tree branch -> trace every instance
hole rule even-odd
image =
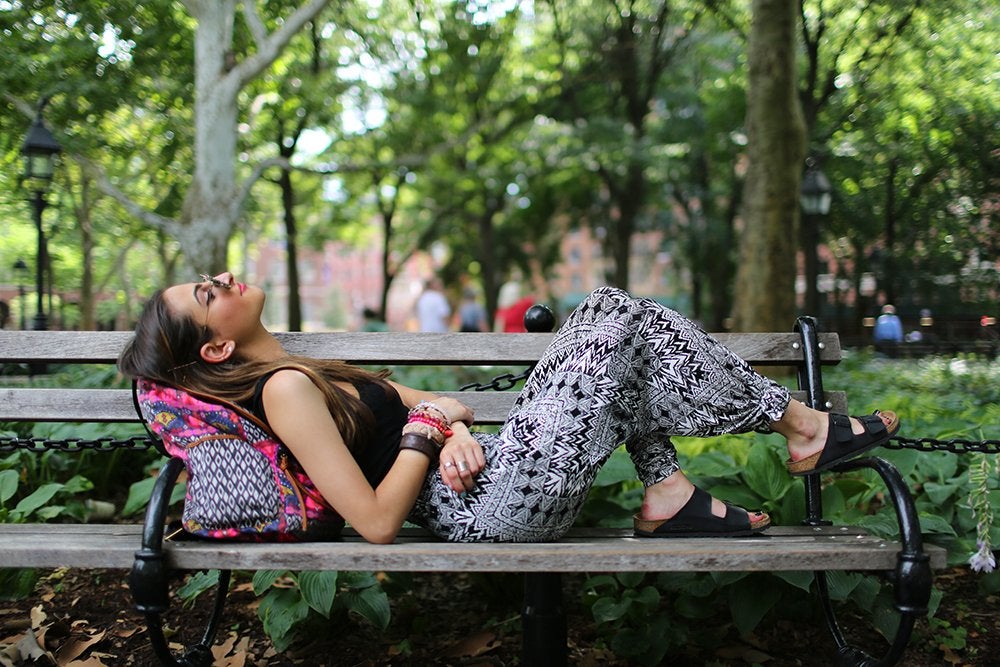
[[[111,182],[102,168],[83,156],[78,154],[69,155],[95,183],[102,192],[114,199],[129,213],[149,226],[161,230],[170,234],[177,225],[177,220],[159,215],[148,210],[136,203],[127,195]]]
[[[241,62],[229,72],[228,76],[234,77],[241,88],[256,77],[275,61],[281,51],[298,31],[308,22],[313,19],[328,5],[330,0],[310,0],[298,9],[293,14],[285,19],[281,27],[258,41],[258,50],[255,54]]]
[[[256,10],[255,3],[251,0],[247,0],[242,3],[244,16],[245,19],[259,51],[263,49],[268,36],[267,31]]]

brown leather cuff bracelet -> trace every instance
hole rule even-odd
[[[425,455],[430,459],[432,463],[438,461],[439,447],[434,441],[427,437],[416,433],[406,433],[401,438],[399,446],[399,450],[408,449],[415,450]]]

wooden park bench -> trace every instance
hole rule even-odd
[[[941,548],[923,546],[913,500],[895,467],[875,456],[842,464],[840,471],[866,466],[882,475],[898,515],[900,541],[883,540],[853,526],[832,526],[822,518],[819,474],[804,478],[808,511],[800,526],[775,526],[761,536],[742,538],[641,539],[621,529],[579,529],[556,543],[518,544],[461,544],[438,542],[426,535],[406,530],[392,545],[372,545],[348,534],[343,541],[269,544],[164,540],[168,496],[182,466],[174,458],[163,467],[143,524],[0,524],[0,567],[131,568],[130,584],[137,607],[146,616],[154,650],[163,664],[210,664],[210,647],[223,610],[229,571],[259,569],[439,572],[515,572],[524,574],[522,664],[546,666],[566,664],[566,627],[561,605],[561,573],[602,572],[815,571],[819,596],[838,650],[838,664],[893,664],[902,656],[916,619],[926,614],[933,569],[946,566],[945,553]],[[536,362],[552,336],[548,333],[503,334],[483,333],[425,334],[382,332],[378,333],[287,333],[278,335],[289,352],[377,366],[423,365],[524,367]],[[795,397],[820,408],[846,412],[846,394],[823,390],[821,366],[840,362],[841,350],[837,334],[818,334],[812,318],[800,318],[793,333],[719,334],[721,341],[756,366],[797,367],[800,390]],[[827,592],[825,571],[885,572],[895,587],[895,605],[900,615],[899,630],[878,662],[848,642],[839,626]],[[0,388],[0,422],[138,422],[130,391],[122,389]],[[123,332],[42,332],[0,331],[0,363],[59,364],[113,364],[131,334]],[[163,636],[161,616],[168,608],[167,570],[222,569],[214,615],[200,642],[192,645],[183,657],[173,656]],[[474,408],[478,424],[501,424],[517,393],[511,391],[466,391],[458,397]],[[53,443],[8,440],[0,440],[0,452],[19,445],[41,450]],[[512,388],[517,378],[509,375],[489,384],[498,389]],[[101,449],[118,444],[112,440],[75,444]],[[458,395],[454,387],[440,387],[440,393]],[[485,376],[490,368],[475,369]]]

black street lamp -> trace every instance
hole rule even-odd
[[[26,294],[24,284],[24,278],[28,271],[28,267],[24,260],[19,258],[15,263],[13,268],[18,280],[18,292],[20,304],[20,330],[26,330]]]
[[[24,160],[23,184],[32,194],[31,202],[33,206],[35,223],[38,235],[38,244],[36,272],[37,307],[33,325],[34,330],[46,330],[47,320],[44,308],[44,270],[47,263],[47,250],[42,222],[42,213],[48,204],[45,197],[53,178],[57,156],[61,151],[61,147],[44,124],[42,117],[42,103],[21,149]]]
[[[820,219],[829,213],[832,199],[832,187],[827,177],[818,167],[814,158],[806,158],[806,170],[803,176],[800,192],[800,203],[803,212],[801,230],[802,245],[805,261],[805,313],[819,317],[820,313],[819,293],[817,284],[819,271],[818,252]]]

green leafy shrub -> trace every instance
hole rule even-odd
[[[369,623],[380,630],[386,630],[390,620],[389,601],[377,578],[371,572],[329,571],[305,571],[295,572],[274,569],[255,571],[252,576],[252,586],[255,594],[261,598],[258,608],[258,615],[277,652],[284,651],[309,628],[319,624],[329,624],[329,620],[339,615],[349,615]],[[178,591],[178,596],[188,604],[202,593],[218,585],[219,571],[193,573]]]
[[[692,574],[665,573],[655,578],[594,577],[583,597],[592,610],[599,599],[595,621],[614,649],[645,665],[663,650],[678,649],[693,641],[713,642],[696,620],[716,612],[724,601],[737,632],[748,634],[769,614],[817,619],[817,605],[801,592],[815,590],[815,576],[811,571],[767,574],[730,573]],[[880,408],[895,410],[902,418],[901,436],[942,439],[959,438],[973,440],[1000,438],[1000,366],[981,359],[965,358],[910,361],[877,359],[870,354],[846,351],[844,363],[824,371],[824,385],[831,389],[848,388],[851,414],[864,414]],[[951,565],[965,564],[983,538],[983,517],[1000,509],[996,462],[984,463],[979,455],[880,448],[873,453],[895,464],[913,494],[925,541],[947,548]],[[788,452],[778,435],[744,434],[707,439],[675,438],[683,470],[694,482],[726,502],[770,512],[775,525],[796,525],[805,517],[804,484],[788,475],[784,463]],[[845,474],[824,475],[822,490],[824,517],[838,524],[858,525],[885,538],[898,538],[898,525],[894,509],[878,474],[866,469]],[[643,497],[623,448],[613,455],[580,516],[585,525],[628,526]],[[867,616],[885,637],[894,635],[898,621],[890,590],[879,577],[845,572],[826,573],[831,599]],[[651,585],[660,593],[660,608],[673,619],[670,632],[658,633],[664,612],[641,611],[641,601],[652,603]],[[989,468],[975,477],[983,485],[976,514],[971,499],[970,469]],[[992,544],[1000,543],[1000,530],[989,521],[985,529]],[[935,589],[929,607],[932,616],[942,597]],[[982,580],[987,588],[1000,578],[996,573]]]

